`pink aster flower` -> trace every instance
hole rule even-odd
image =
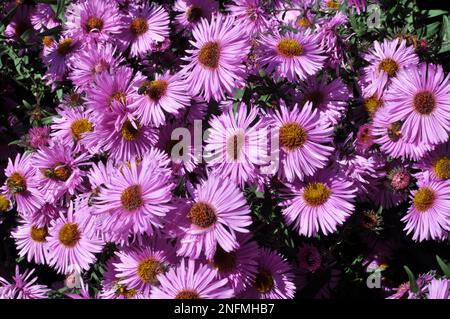
[[[62,211],[59,218],[52,221],[51,227],[49,228],[48,247],[48,253],[47,258],[49,266],[53,267],[58,273],[67,274],[73,271],[79,272],[89,269],[90,265],[96,261],[95,253],[99,253],[102,249],[103,243],[94,236],[92,231],[93,225],[79,213],[77,213],[78,202],[70,202],[69,208],[66,215]]]
[[[119,66],[123,59],[119,57],[115,57],[116,49],[109,43],[104,44],[88,44],[85,49],[75,54],[71,68],[70,74],[68,78],[72,81],[74,85],[83,88],[85,88],[91,84],[97,75],[105,72],[114,73],[113,71]]]
[[[130,9],[127,14],[123,16],[122,21],[123,26],[121,32],[118,37],[120,46],[123,52],[130,46],[130,50],[131,56],[142,56],[153,50],[152,47],[155,43],[162,43],[169,35],[169,16],[166,10],[162,6],[154,5],[146,6],[135,6]]]
[[[368,200],[367,197],[372,190],[373,184],[379,180],[381,176],[385,177],[385,173],[381,174],[379,169],[378,158],[371,156],[356,154],[336,160],[338,164],[338,168],[354,186],[358,190],[357,194],[360,201]]]
[[[193,195],[193,200],[188,202],[184,207],[180,207],[181,220],[180,221],[180,227],[183,232],[179,239],[180,246],[177,253],[182,256],[188,256],[191,258],[198,258],[203,250],[206,258],[212,259],[219,245],[226,253],[237,249],[239,245],[236,237],[236,233],[248,233],[247,227],[251,224],[250,211],[243,194],[235,184],[227,179],[223,179],[214,175],[210,175],[207,180],[200,183],[196,188]]]
[[[376,112],[372,127],[372,131],[374,136],[374,142],[380,145],[381,151],[395,158],[403,158],[417,160],[423,157],[427,151],[432,149],[431,145],[424,143],[410,141],[406,135],[403,128],[406,124],[401,120],[394,120],[395,115],[390,113],[396,113],[397,110],[390,111],[384,107]]]
[[[179,73],[172,75],[168,71],[162,75],[156,74],[154,80],[136,83],[136,89],[143,87],[145,93],[137,97],[132,105],[130,105],[130,108],[135,110],[134,113],[141,122],[146,125],[151,124],[155,126],[160,126],[166,122],[166,112],[170,114],[177,115],[181,109],[186,108],[190,103],[191,99],[186,89],[186,84]]]
[[[185,30],[190,30],[199,23],[202,18],[210,20],[213,13],[217,12],[219,8],[219,3],[214,0],[176,0],[172,11],[179,13],[175,17],[175,23],[177,32]]]
[[[115,104],[122,106],[128,111],[126,108],[130,106],[138,97],[136,88],[138,87],[138,83],[142,83],[145,78],[139,71],[135,75],[131,68],[124,66],[122,66],[115,69],[113,73],[103,72],[96,76],[92,85],[87,90],[87,100],[86,104],[100,115],[109,115],[112,113],[121,113],[121,108],[117,107],[117,110],[112,110],[112,106]]]
[[[99,295],[99,299],[149,299],[151,295],[142,293],[142,292],[132,288],[128,288],[122,281],[119,277],[115,266],[113,265],[119,262],[119,257],[115,256],[106,261],[106,269],[103,278],[102,285],[102,289]]]
[[[441,240],[446,237],[450,229],[450,180],[440,181],[430,180],[427,173],[425,178],[417,182],[419,189],[411,192],[411,204],[406,215],[401,219],[406,224],[404,228],[408,235],[412,233],[412,237],[414,241],[433,240]]]
[[[17,211],[23,214],[30,214],[41,208],[44,203],[43,197],[39,189],[37,180],[35,179],[36,169],[32,163],[32,155],[28,154],[17,154],[14,162],[10,159],[8,159],[8,165],[5,170],[6,182],[1,189],[7,200],[11,201],[14,200],[17,206]]]
[[[53,41],[47,49],[43,57],[43,61],[48,67],[45,77],[51,84],[54,81],[60,81],[63,79],[73,60],[74,53],[78,51],[81,43],[77,40],[68,36],[63,36],[65,37],[61,37],[59,41]]]
[[[297,104],[290,111],[284,104],[280,105],[280,109],[269,115],[269,120],[272,128],[278,130],[280,151],[279,149],[280,167],[278,171],[279,176],[286,179],[291,183],[296,177],[302,181],[306,176],[310,176],[314,174],[316,170],[325,166],[331,153],[334,148],[324,145],[332,141],[332,136],[333,128],[328,125],[320,122],[320,115],[318,109],[312,110],[312,103],[308,102],[299,110]]]
[[[139,248],[123,250],[116,253],[119,259],[114,265],[117,271],[116,276],[117,278],[121,278],[120,282],[125,285],[130,289],[135,289],[141,292],[145,295],[149,294],[152,287],[160,285],[158,278],[159,275],[163,274],[172,266],[176,264],[175,250],[170,244],[166,243],[162,240],[157,240],[150,243],[145,243]]]
[[[85,41],[89,42],[97,40],[102,41],[107,41],[120,32],[121,24],[121,16],[117,4],[111,1],[101,0],[82,0],[76,3],[73,3],[67,8],[66,13],[65,34],[75,38],[81,41]]]
[[[428,285],[428,292],[427,299],[450,299],[450,280],[448,279],[433,279]]]
[[[302,31],[298,33],[287,32],[282,36],[277,29],[272,35],[262,35],[260,40],[261,60],[261,64],[266,65],[266,70],[270,73],[274,72],[275,76],[285,78],[289,81],[304,80],[310,75],[314,75],[322,68],[325,58],[322,54],[322,50],[319,46],[318,40],[316,35],[309,35]]]
[[[158,277],[160,285],[152,287],[151,296],[154,299],[221,299],[232,298],[234,295],[233,289],[228,288],[228,279],[217,279],[217,269],[212,269],[203,264],[198,264],[193,260],[187,260],[183,259],[177,268],[171,268],[167,273],[163,274]]]
[[[327,76],[322,77],[322,80],[319,80],[315,77],[311,76],[299,84],[299,94],[297,98],[303,106],[307,101],[311,102],[314,109],[318,109],[320,114],[320,121],[329,123],[335,125],[340,121],[347,108],[348,102],[352,95],[347,87],[339,77],[327,84]]]
[[[281,203],[286,207],[282,212],[288,224],[293,224],[295,229],[302,235],[309,237],[316,235],[320,232],[326,235],[333,233],[337,230],[337,226],[342,225],[345,221],[353,212],[355,208],[353,204],[356,198],[356,191],[351,182],[347,181],[341,176],[332,171],[323,170],[307,180],[306,182],[298,185],[287,185],[293,198]]]
[[[217,14],[212,17],[211,22],[203,18],[193,30],[194,41],[192,41],[193,49],[185,51],[190,55],[183,59],[189,63],[184,66],[182,71],[186,76],[188,90],[194,94],[201,94],[208,102],[212,99],[219,101],[224,97],[225,92],[232,95],[235,88],[244,85],[243,81],[246,76],[244,64],[242,63],[246,58],[250,48],[249,42],[241,25],[237,24],[233,17]]]
[[[261,3],[260,4],[260,0],[235,0],[230,4],[226,6],[226,7],[230,14],[236,18],[236,21],[246,27],[246,32],[251,36],[256,36],[267,29],[269,25],[269,21]]]
[[[12,278],[12,283],[8,282],[5,278],[0,277],[0,299],[47,299],[50,291],[48,287],[44,285],[36,284],[38,277],[32,277],[35,270],[26,270],[22,275],[20,272],[19,267],[20,266],[16,265],[15,274]]]
[[[435,271],[431,271],[427,273],[421,274],[417,277],[416,283],[418,287],[418,292],[412,292],[410,288],[410,283],[408,282],[402,283],[398,288],[394,288],[395,293],[385,299],[418,299],[427,289],[430,283],[435,277]]]
[[[437,144],[447,142],[450,129],[450,75],[445,76],[442,66],[422,63],[417,68],[413,67],[401,71],[395,79],[393,79],[385,98],[385,108],[391,111],[392,121],[403,121],[401,132],[409,142],[416,143],[436,145]]]
[[[109,153],[110,157],[117,162],[121,162],[129,160],[135,157],[141,157],[150,150],[157,140],[157,131],[152,127],[147,125],[143,125],[133,117],[131,113],[127,112],[126,107],[121,104],[113,103],[110,108],[112,114],[105,113],[96,121],[95,128],[95,132],[86,133],[83,138],[87,149],[92,154],[103,152]]]
[[[330,19],[327,18],[319,19],[319,29],[318,36],[320,43],[328,57],[326,64],[329,68],[335,69],[337,74],[339,74],[339,66],[346,67],[345,62],[349,59],[348,54],[348,40],[351,36],[343,37],[341,36],[338,30],[339,27],[344,28],[348,21],[347,15],[339,11]]]
[[[362,152],[364,152],[370,149],[374,144],[373,128],[371,123],[367,123],[362,125],[361,125],[358,130],[356,137],[356,148]]]
[[[48,145],[50,137],[50,128],[46,126],[42,127],[32,127],[28,132],[28,139],[30,146],[36,149]]]
[[[51,203],[45,203],[42,207],[28,216],[27,217],[27,218],[31,224],[35,225],[37,227],[41,228],[45,226],[49,226],[52,220],[58,217],[60,208],[54,203],[50,204]]]
[[[39,149],[33,158],[33,165],[37,168],[36,177],[40,188],[47,202],[54,202],[58,200],[66,194],[74,195],[78,191],[83,190],[82,182],[87,173],[80,168],[90,164],[87,160],[89,156],[87,153],[77,156],[71,146],[63,144],[60,142],[55,142],[53,145]]]
[[[85,111],[84,107],[76,107],[70,108],[62,106],[62,108],[58,108],[57,111],[59,117],[54,117],[51,127],[53,131],[51,135],[54,139],[58,140],[63,144],[72,148],[75,153],[85,150],[83,138],[85,134],[94,130],[94,118],[92,112]]]
[[[214,268],[218,270],[218,279],[227,278],[236,295],[240,293],[248,287],[252,283],[255,278],[257,271],[258,245],[252,240],[250,234],[238,235],[239,248],[230,252],[226,252],[219,246],[212,259],[207,262]]]
[[[374,48],[364,55],[364,59],[369,62],[369,65],[363,69],[363,75],[370,83],[367,89],[371,95],[377,92],[382,92],[392,79],[397,77],[399,71],[411,66],[414,67],[419,63],[418,57],[415,53],[413,46],[407,46],[406,40],[397,39],[391,40],[384,40],[381,44],[377,41],[374,42]]]
[[[294,281],[294,275],[291,267],[285,258],[277,253],[266,248],[260,248],[259,251],[257,260],[258,264],[257,273],[251,286],[239,296],[242,298],[249,299],[293,299],[295,294],[296,288]]]
[[[20,221],[20,225],[11,233],[16,242],[16,246],[18,251],[18,255],[21,257],[27,256],[27,261],[29,262],[33,261],[38,264],[45,264],[46,256],[46,247],[48,232],[47,226],[41,226],[33,224],[30,218],[25,218]]]
[[[170,181],[171,173],[167,168],[170,162],[166,155],[159,160],[153,155],[146,155],[140,163],[134,160],[130,161],[129,165],[124,166],[111,177],[110,183],[108,183],[101,188],[99,193],[95,198],[95,207],[94,214],[100,214],[104,216],[102,224],[104,231],[109,231],[118,236],[127,238],[129,234],[147,234],[152,237],[155,228],[161,228],[163,219],[170,208],[169,203],[172,197],[171,192],[174,186]]]
[[[224,178],[229,178],[241,187],[248,181],[254,179],[259,172],[258,165],[266,163],[265,159],[266,155],[266,146],[264,142],[267,135],[266,131],[262,129],[261,120],[258,120],[259,113],[257,108],[251,108],[249,112],[246,105],[241,102],[236,113],[232,110],[225,113],[220,116],[213,117],[209,122],[211,127],[205,149],[211,155],[207,160],[207,165],[212,167],[216,173]]]
[[[35,7],[33,11],[30,16],[30,20],[33,27],[37,31],[41,32],[47,29],[51,29],[56,27],[60,25],[60,22],[56,16],[55,12],[49,4],[39,3]]]
[[[414,175],[417,179],[422,179],[425,172],[429,174],[430,178],[438,180],[446,180],[450,179],[450,142],[439,145],[435,150],[431,151],[425,156],[419,162],[415,163],[414,168],[421,170]]]

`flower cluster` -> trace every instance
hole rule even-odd
[[[343,268],[335,259],[342,242],[349,242],[353,231],[372,249],[361,262],[368,272],[382,269],[397,248],[386,240],[383,247],[372,245],[381,231],[414,243],[423,241],[448,242],[450,234],[450,78],[441,65],[422,56],[418,47],[400,35],[375,41],[354,56],[352,20],[365,14],[367,1],[287,1],[235,0],[222,4],[214,0],[177,0],[173,2],[82,0],[72,1],[61,14],[49,4],[18,4],[4,32],[10,44],[25,38],[33,47],[24,54],[38,54],[45,71],[41,80],[59,96],[56,106],[47,106],[50,121],[33,126],[24,138],[25,149],[10,157],[4,171],[4,182],[0,189],[0,212],[16,224],[8,230],[20,257],[31,267],[38,263],[58,275],[76,275],[81,282],[77,287],[69,287],[66,296],[74,298],[244,298],[279,299],[299,297],[311,281],[320,285],[313,298],[330,297],[339,284]],[[32,270],[21,273],[18,265],[12,280],[0,277],[0,298],[45,298],[53,290],[37,283]],[[433,271],[418,278],[419,292],[412,293],[408,282],[394,291],[395,283],[383,283],[395,298],[449,298],[450,282]],[[103,266],[98,282],[91,281],[86,274],[98,271]]]

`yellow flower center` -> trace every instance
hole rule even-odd
[[[234,269],[235,269],[236,263],[236,256],[235,252],[227,252],[224,250],[218,245],[215,254],[213,258],[213,267],[218,268],[219,272],[228,272]]]
[[[379,107],[383,105],[383,101],[379,99],[378,100],[375,95],[371,97],[364,100],[364,106],[369,115],[373,117],[373,116]]]
[[[389,77],[394,77],[396,74],[399,68],[399,66],[397,63],[397,62],[390,58],[384,58],[379,64],[379,70],[387,73]]]
[[[52,37],[48,36],[44,36],[42,40],[43,45],[46,47],[50,47],[53,43],[54,41]]]
[[[145,33],[149,30],[149,26],[147,20],[141,17],[136,17],[138,18],[133,19],[130,25],[130,30],[134,35],[139,36]]]
[[[9,200],[2,195],[0,193],[0,212],[6,212],[8,209],[10,204]]]
[[[78,242],[81,238],[81,234],[79,230],[78,225],[75,223],[65,223],[61,228],[59,232],[59,239],[62,244],[67,247],[70,248],[74,247]]]
[[[122,192],[121,197],[121,203],[123,208],[130,212],[135,210],[143,206],[144,205],[144,201],[142,197],[142,193],[140,185],[133,185],[128,187]]]
[[[199,293],[198,294],[195,290],[185,289],[187,290],[183,290],[176,294],[175,299],[201,299]]]
[[[306,203],[310,206],[319,206],[325,203],[330,197],[332,192],[331,191],[324,183],[309,183],[305,188],[303,194],[303,198]]]
[[[65,182],[69,179],[72,173],[72,169],[68,166],[63,163],[59,162],[58,162],[51,168],[47,169],[43,172],[45,177],[50,178],[54,180]]]
[[[264,268],[260,267],[258,270],[258,274],[256,276],[254,280],[253,287],[258,291],[262,293],[266,293],[272,290],[274,286],[274,282],[273,277],[271,272]]]
[[[71,38],[67,38],[58,43],[57,52],[61,55],[65,55],[71,52],[73,48],[73,41]]]
[[[136,128],[131,122],[131,121],[127,119],[122,126],[121,131],[122,138],[127,141],[135,141],[140,135],[140,124],[137,122],[135,122]]]
[[[198,57],[199,62],[204,66],[209,68],[213,68],[213,69],[217,68],[219,64],[220,52],[220,46],[218,42],[211,41],[206,43],[201,47]]]
[[[424,115],[428,115],[432,113],[435,108],[436,104],[435,98],[432,92],[427,91],[423,91],[418,93],[414,96],[414,99],[413,104],[415,109],[419,114]]]
[[[126,93],[119,91],[118,91],[114,93],[109,97],[109,104],[112,105],[110,104],[114,101],[116,101],[122,104],[126,104],[127,100],[127,98]]]
[[[93,131],[93,127],[92,123],[88,120],[84,118],[82,118],[74,121],[71,125],[71,129],[72,135],[75,140],[79,140],[81,139],[83,134],[88,132],[92,132]]]
[[[280,128],[279,133],[279,138],[280,144],[285,150],[291,151],[299,148],[303,146],[306,141],[307,141],[308,135],[307,131],[301,126],[297,123],[293,122],[283,124]]]
[[[190,210],[187,216],[190,221],[195,225],[201,228],[207,228],[213,225],[217,221],[217,217],[214,209],[208,203],[198,202],[193,205]]]
[[[326,2],[328,8],[332,10],[338,10],[340,7],[340,1],[336,0],[328,0],[327,3]]]
[[[297,19],[297,25],[301,27],[306,27],[304,28],[311,26],[311,23],[307,17],[302,17]]]
[[[46,242],[46,237],[48,234],[48,232],[47,227],[37,228],[39,227],[33,226],[32,225],[30,232],[30,236],[33,241],[41,243],[44,242]]]
[[[134,289],[127,289],[127,287],[125,285],[121,284],[119,284],[119,286],[116,292],[116,294],[118,294],[126,298],[127,299],[132,298],[135,294],[136,296],[137,291]]]
[[[14,194],[17,193],[22,193],[26,192],[27,188],[27,184],[25,179],[20,173],[16,172],[14,172],[7,180],[7,186],[10,192]]]
[[[158,101],[161,97],[165,95],[168,87],[168,82],[164,80],[156,80],[152,81],[146,85],[146,93],[150,99],[154,101]]]
[[[193,5],[191,5],[186,11],[186,17],[189,22],[197,22],[202,16],[203,15],[202,10],[200,7]]]
[[[436,196],[435,191],[428,187],[424,187],[422,188],[421,188],[415,193],[413,201],[415,207],[418,212],[424,212],[428,210],[433,204],[435,200]]]
[[[139,264],[137,268],[137,273],[139,277],[143,282],[152,284],[153,285],[158,285],[159,283],[157,276],[165,272],[165,268],[164,265],[157,260],[153,258],[148,258],[143,260],[139,263]]]
[[[449,179],[450,177],[450,158],[447,156],[443,156],[436,161],[433,166],[433,169],[436,176],[441,179]]]
[[[103,21],[102,19],[95,17],[90,17],[87,21],[86,26],[86,30],[89,32],[93,30],[100,31],[103,27],[104,22]]]
[[[403,124],[401,121],[398,121],[391,124],[390,125],[387,130],[388,137],[389,137],[391,141],[396,142],[402,137],[401,129]]]
[[[278,42],[277,47],[278,52],[284,56],[290,58],[302,55],[304,50],[302,46],[296,39],[284,38]]]

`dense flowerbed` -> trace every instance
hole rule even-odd
[[[428,8],[414,1],[316,0],[237,0],[222,2],[211,0],[143,1],[111,0],[69,0],[17,1],[1,2],[0,76],[0,298],[336,298],[450,298],[449,238],[450,224],[450,86],[449,66],[450,29],[448,8]]]

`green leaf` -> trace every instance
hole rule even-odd
[[[53,116],[48,116],[50,117],[46,117],[41,120],[42,124],[48,125],[52,123],[53,121]]]
[[[21,142],[20,138],[19,140],[15,140],[7,144],[10,145],[19,145]]]
[[[445,277],[450,278],[450,266],[446,263],[437,255],[436,256],[437,261],[445,276]]]
[[[242,89],[236,89],[235,92],[235,99],[240,100],[242,100],[243,97],[245,92],[245,88],[244,90]]]
[[[442,53],[450,51],[450,24],[449,19],[447,16],[443,16],[441,36],[441,39],[442,43],[440,51],[437,53]]]
[[[434,22],[430,24],[428,24],[425,28],[424,26],[424,31],[426,38],[428,38],[432,37],[439,31],[441,24],[441,22],[437,21],[439,22]]]
[[[57,6],[56,15],[59,19],[60,17],[60,16],[64,14],[65,2],[65,0],[57,0]]]
[[[28,101],[24,100],[22,100],[23,105],[28,109],[32,109],[33,107]]]
[[[414,275],[410,269],[405,265],[404,264],[404,268],[407,273],[409,280],[410,288],[411,292],[416,293],[420,290],[419,289],[417,285],[416,279]]]
[[[377,215],[380,215],[381,214],[383,210],[383,206],[380,206],[377,212]]]
[[[435,10],[429,10],[425,13],[427,13],[427,17],[430,18],[436,17],[442,15],[446,15],[450,12],[449,11],[437,9],[433,9]]]

